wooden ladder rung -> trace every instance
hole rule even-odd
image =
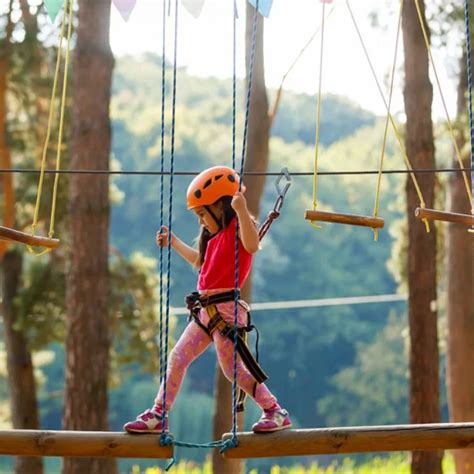
[[[384,219],[379,217],[365,216],[328,212],[312,210],[305,210],[305,220],[336,223],[374,228],[384,228]]]
[[[43,247],[53,249],[57,248],[60,244],[60,240],[46,237],[36,236],[20,231],[6,227],[0,225],[0,239],[17,242],[32,246],[39,247]]]
[[[138,458],[170,459],[173,455],[173,446],[160,446],[160,436],[155,434],[146,434],[132,435],[121,432],[66,431],[7,430],[1,430],[0,435],[0,455],[29,456],[89,457]]]
[[[442,211],[418,207],[415,211],[415,216],[420,219],[424,219],[431,220],[449,222],[461,224],[468,226],[474,226],[474,215],[470,214],[465,214]]]
[[[443,424],[433,424],[370,426],[331,428],[287,430],[269,434],[237,433],[238,446],[224,451],[225,458],[245,458],[318,455],[329,454],[400,451],[434,450],[474,448],[474,423],[447,423]],[[225,441],[233,435],[229,433],[223,436]]]

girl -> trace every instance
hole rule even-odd
[[[245,197],[239,190],[239,176],[233,169],[222,166],[216,166],[201,172],[190,184],[187,191],[187,207],[196,214],[201,228],[197,250],[189,246],[173,234],[169,235],[168,229],[164,227],[157,233],[156,240],[158,246],[165,247],[171,246],[181,257],[199,270],[197,290],[190,304],[195,320],[189,324],[170,353],[166,377],[167,383],[166,411],[170,410],[178,393],[188,366],[214,341],[219,363],[226,377],[232,381],[234,375],[233,360],[234,348],[232,327],[234,323],[235,249],[235,230],[238,221],[239,253],[239,289],[243,286],[250,272],[253,254],[259,249],[259,236],[254,222],[248,210]],[[263,413],[259,421],[252,428],[255,433],[273,432],[291,427],[291,421],[288,412],[279,405],[276,398],[263,383],[257,383],[258,375],[248,369],[249,364],[244,364],[239,352],[237,363],[237,385],[262,408]],[[163,413],[163,386],[161,386],[155,399],[153,407],[141,414],[135,420],[125,424],[124,429],[131,433],[158,433],[167,428],[167,420]],[[247,326],[248,308],[242,300],[238,306],[238,328]]]

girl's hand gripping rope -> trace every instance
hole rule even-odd
[[[167,247],[169,246],[173,236],[171,234],[171,239],[170,236],[168,227],[164,226],[161,226],[160,230],[156,232],[156,243],[158,247]]]

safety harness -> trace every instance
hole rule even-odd
[[[217,309],[217,304],[233,301],[237,298],[239,304],[247,310],[247,322],[246,326],[237,328],[237,351],[242,361],[255,379],[253,394],[255,396],[257,385],[264,382],[268,377],[260,366],[258,361],[259,357],[258,351],[259,335],[257,328],[251,323],[251,316],[246,303],[239,298],[240,294],[235,294],[234,290],[207,296],[203,296],[197,292],[193,292],[186,296],[186,304],[190,312],[189,320],[193,320],[212,340],[213,333],[217,331],[224,337],[234,342],[234,326],[225,321]],[[251,330],[256,330],[256,345],[255,347],[256,357],[253,356],[247,344],[247,335]],[[237,411],[243,411],[246,394],[243,390],[239,389]],[[206,327],[199,319],[199,313],[204,307],[209,316],[209,321]]]

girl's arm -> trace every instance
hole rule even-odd
[[[199,252],[185,243],[175,235],[171,233],[171,239],[169,237],[169,232],[168,227],[162,226],[161,230],[157,232],[156,237],[156,242],[159,247],[168,247],[171,241],[171,247],[185,260],[194,267],[199,268],[201,267],[199,256]]]
[[[234,196],[231,205],[236,212],[239,223],[239,236],[245,249],[252,254],[258,251],[260,243],[257,229],[253,220],[248,210],[246,200],[242,192],[237,192]]]

